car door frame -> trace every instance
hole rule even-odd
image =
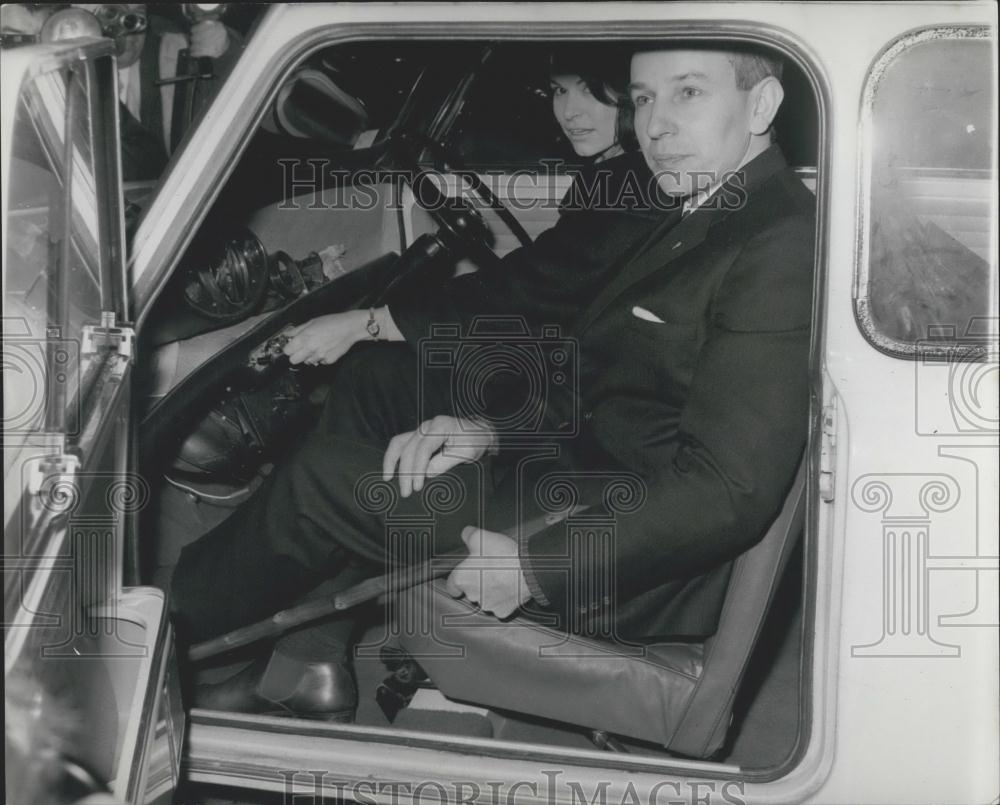
[[[123,802],[144,802],[149,794],[165,795],[179,783],[181,739],[185,725],[173,669],[172,632],[162,591],[134,586],[139,578],[125,547],[132,542],[139,512],[149,500],[149,485],[135,473],[130,414],[134,341],[127,296],[117,77],[114,43],[104,38],[39,46],[3,56],[12,73],[5,76],[4,165],[13,157],[13,110],[28,82],[63,71],[62,89],[39,103],[37,115],[55,108],[63,117],[61,191],[65,219],[55,283],[57,321],[49,320],[39,346],[46,358],[33,381],[42,392],[46,414],[26,428],[12,447],[5,419],[4,445],[12,470],[5,475],[5,494],[19,497],[5,524],[5,683],[30,698],[35,708],[57,707],[58,718],[84,718],[82,732],[68,730],[57,756],[44,758],[47,779],[55,779],[56,766],[97,790],[108,790]],[[93,253],[98,263],[100,313],[76,330],[67,317],[70,271],[77,200],[72,187],[79,181],[92,196]],[[77,84],[86,95],[80,131],[74,124]],[[5,241],[11,200],[5,171],[3,202]],[[79,379],[73,388],[58,388],[71,375]],[[8,261],[4,251],[5,314]],[[11,346],[5,329],[5,368]],[[80,362],[67,374],[68,361]],[[74,714],[71,702],[85,707]]]

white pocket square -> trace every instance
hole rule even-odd
[[[634,306],[631,311],[637,318],[654,323],[663,324],[664,320],[660,318],[650,311],[640,306]]]

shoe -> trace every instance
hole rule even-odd
[[[269,658],[261,658],[240,672],[218,684],[204,684],[196,686],[194,696],[194,707],[225,711],[304,718],[340,723],[353,722],[357,704],[356,687],[351,673],[343,662],[307,662],[290,658],[276,652]]]

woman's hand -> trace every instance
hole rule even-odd
[[[348,311],[341,313],[324,315],[287,330],[290,337],[283,350],[292,364],[333,364],[356,343],[370,338],[366,328],[368,317],[368,311]]]
[[[400,490],[403,498],[422,489],[425,478],[438,475],[459,464],[477,461],[488,450],[496,445],[496,434],[490,426],[482,422],[448,416],[438,416],[422,423],[416,430],[397,435],[390,441],[383,460],[383,479],[389,481],[398,470]]]

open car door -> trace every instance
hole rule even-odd
[[[73,802],[95,792],[122,803],[168,800],[177,780],[183,719],[171,672],[171,635],[162,592],[134,586],[134,552],[125,546],[135,517],[149,496],[142,478],[129,473],[129,410],[133,341],[127,310],[115,60],[109,40],[77,40],[67,43],[22,47],[2,53],[3,95],[2,122],[4,466],[4,606],[7,800],[13,802]]]

